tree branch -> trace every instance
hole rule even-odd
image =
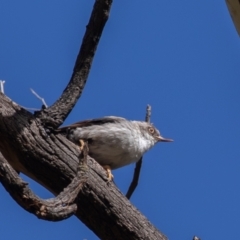
[[[82,185],[76,184],[78,185],[71,186],[71,191],[65,189],[58,197],[46,200],[43,200],[34,194],[28,186],[28,183],[24,182],[18,175],[17,173],[3,157],[0,153],[0,180],[5,189],[6,189],[14,200],[22,207],[27,211],[37,216],[38,218],[51,221],[59,221],[68,218],[74,214],[77,209],[77,205],[73,203]]]
[[[21,108],[0,92],[0,150],[5,158],[13,166],[15,170],[22,172],[39,183],[44,186],[56,195],[69,185],[72,180],[76,175],[76,171],[78,167],[78,158],[80,151],[78,147],[59,134],[54,134],[46,130],[40,125],[39,120],[34,118],[32,114]],[[77,197],[77,208],[76,216],[94,232],[100,239],[167,239],[164,235],[149,222],[127,199],[116,187],[113,183],[109,183],[104,170],[97,162],[88,157],[87,161],[88,171],[88,177]]]
[[[42,104],[42,108],[44,108],[44,109],[48,107],[44,99],[45,98],[40,97],[34,90],[30,88],[30,91],[41,101],[43,105]]]
[[[140,174],[141,170],[142,162],[142,156],[139,161],[136,163],[134,173],[133,178],[126,195],[127,198],[130,199],[138,184]],[[151,111],[151,106],[149,105],[147,105],[145,120],[146,122],[150,123]]]
[[[79,165],[79,161],[80,149],[74,144],[58,133],[48,130],[51,128],[55,129],[60,126],[75,105],[83,90],[89,73],[94,55],[104,26],[108,18],[112,0],[96,0],[93,10],[75,65],[71,79],[68,85],[59,99],[50,107],[37,112],[33,115],[9,99],[4,94],[0,93],[0,151],[3,156],[16,171],[21,172],[33,179],[56,195],[62,192],[56,199],[60,199],[60,205],[52,205],[48,208],[44,207],[43,213],[40,205],[49,206],[47,202],[42,202],[38,197],[33,195],[26,185],[2,158],[1,171],[1,175],[0,180],[13,197],[18,200],[22,207],[26,207],[23,196],[31,196],[31,212],[40,211],[41,215],[47,214],[51,216],[52,212],[56,210],[56,206],[62,208],[61,201],[68,198],[65,189],[71,182],[75,183],[74,179],[78,168],[82,171],[84,166]],[[144,217],[128,200],[116,187],[112,182],[109,183],[104,170],[96,161],[88,157],[86,161],[87,167],[87,177],[83,185],[73,187],[73,194],[81,189],[77,196],[76,201],[77,207],[76,216],[94,232],[100,239],[155,239],[159,240],[167,238]],[[73,203],[72,208],[68,211],[64,210],[62,215],[60,214],[63,218],[75,211],[74,202],[70,197],[70,202]],[[13,181],[13,185],[8,181],[8,177]],[[56,220],[55,215],[51,220]],[[15,185],[16,189],[12,189]]]
[[[42,199],[35,195],[28,186],[28,184],[21,179],[17,173],[7,161],[0,152],[0,181],[6,190],[17,203],[27,211],[34,214],[39,218],[44,220],[55,221],[60,221],[69,217],[76,213],[77,207],[75,202],[78,194],[81,189],[86,181],[87,173],[86,162],[88,151],[87,145],[83,145],[83,150],[80,157],[79,164],[78,172],[71,182],[57,197],[45,200]]]
[[[109,16],[112,0],[96,0],[93,9],[89,22],[86,28],[86,30],[79,53],[76,60],[72,76],[68,85],[63,92],[60,98],[50,107],[39,112],[38,111],[34,114],[40,119],[44,126],[54,128],[56,128],[60,126],[74,107],[82,92],[86,82],[90,70],[94,55],[102,33],[104,27],[107,20]]]

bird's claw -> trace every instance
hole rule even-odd
[[[106,166],[102,166],[106,171],[107,174],[107,178],[110,183],[111,180],[112,182],[114,177],[111,171],[111,169],[109,165],[104,165]]]
[[[80,139],[79,141],[80,145],[80,150],[83,151],[85,144],[84,140]]]

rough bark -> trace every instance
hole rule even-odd
[[[39,112],[36,112],[34,115],[39,117],[41,121],[45,126],[55,128],[60,126],[69,114],[79,98],[80,97],[86,83],[88,75],[90,71],[93,58],[103,30],[106,22],[109,16],[112,2],[112,0],[96,0],[94,5],[90,19],[88,25],[86,26],[86,30],[75,64],[71,78],[67,86],[58,100],[51,106]]]
[[[42,185],[62,200],[64,193],[63,189],[67,187],[70,189],[76,182],[72,180],[76,177],[79,163],[80,150],[78,146],[70,142],[63,136],[56,132],[55,130],[65,119],[74,106],[81,94],[87,79],[96,48],[105,24],[108,18],[112,1],[110,0],[96,0],[76,62],[70,82],[59,99],[50,107],[34,114],[34,115],[23,109],[0,92],[0,151],[3,156],[0,156],[0,181],[6,189],[17,202],[28,211],[38,216],[38,202],[41,201],[26,188],[26,184],[19,179],[16,172],[22,172]],[[76,216],[84,223],[101,239],[166,239],[166,237],[147,220],[127,199],[116,187],[112,182],[108,182],[105,172],[100,165],[88,156],[87,161],[86,179],[82,182],[80,187],[76,186],[80,191],[72,206],[75,212],[75,202],[77,206]],[[26,199],[33,199],[34,208],[29,202],[29,208],[27,208]],[[70,216],[73,210],[70,209],[67,216],[63,214],[63,218]],[[41,202],[41,204],[47,205],[47,203]]]
[[[69,141],[63,136],[45,129],[39,123],[38,119],[31,114],[18,106],[4,95],[0,93],[0,149],[3,155],[14,168],[16,170],[25,174],[35,180],[53,193],[58,194],[67,186],[76,175],[78,164],[78,158],[80,151],[78,147]],[[108,182],[105,172],[99,164],[92,159],[87,159],[88,170],[87,179],[79,193],[77,200],[77,209],[76,216],[92,230],[96,235],[102,239],[165,239],[167,238],[147,220],[128,200],[116,187],[112,182]]]

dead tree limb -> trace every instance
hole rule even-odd
[[[74,107],[82,92],[84,88],[92,63],[102,32],[106,22],[108,19],[111,7],[112,0],[96,0],[94,5],[90,19],[88,25],[86,26],[86,30],[75,64],[73,71],[72,76],[67,86],[58,100],[51,106],[39,112],[34,113],[41,121],[43,125],[47,127],[56,128],[60,126]]]
[[[77,210],[77,206],[75,202],[77,196],[85,181],[84,177],[81,178],[80,174],[77,174],[70,184],[55,198],[44,200],[35,195],[32,191],[28,186],[28,184],[21,179],[18,174],[7,161],[0,152],[0,180],[6,190],[17,203],[27,211],[34,214],[39,218],[44,220],[53,221],[60,221],[66,219],[75,214]]]
[[[142,160],[143,157],[141,157],[139,161],[135,164],[135,168],[133,178],[126,195],[127,198],[130,199],[138,184],[140,173],[141,172]],[[151,106],[149,105],[147,105],[146,112],[145,121],[149,123],[150,123],[151,111]]]
[[[70,142],[63,136],[54,131],[61,124],[71,111],[82,92],[90,69],[94,54],[104,26],[108,17],[112,0],[96,0],[93,10],[76,62],[70,82],[59,99],[50,107],[37,112],[33,115],[9,99],[2,93],[0,93],[0,151],[9,164],[18,172],[23,173],[39,183],[54,194],[57,195],[63,191],[72,181],[76,176],[79,165],[80,148]],[[80,190],[76,199],[77,210],[75,215],[97,235],[100,239],[166,239],[166,237],[147,220],[127,199],[116,187],[113,183],[108,182],[105,172],[99,164],[89,157],[87,159],[88,176]],[[2,169],[0,181],[7,188],[7,180],[9,172]],[[10,186],[9,191],[13,191]]]
[[[0,92],[0,149],[3,155],[14,168],[14,169],[23,173],[35,180],[57,196],[72,180],[76,175],[79,160],[80,148],[67,140],[64,136],[47,131],[32,114],[23,109]],[[77,209],[76,216],[94,232],[100,239],[167,239],[164,235],[149,222],[127,199],[116,187],[113,183],[109,183],[104,170],[94,159],[87,158],[88,173],[88,177],[77,197]],[[8,177],[2,173],[1,179]]]

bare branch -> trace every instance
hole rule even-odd
[[[36,181],[56,195],[60,193],[62,189],[68,186],[76,175],[79,159],[79,148],[74,144],[69,141],[63,136],[44,129],[39,122],[32,114],[21,108],[4,94],[0,93],[0,150],[5,157],[14,169],[23,173]],[[101,239],[149,239],[167,240],[166,236],[150,223],[147,218],[140,213],[115,186],[112,182],[108,182],[106,174],[102,167],[95,161],[88,157],[87,160],[87,178],[76,200],[77,208],[76,216],[96,234]]]
[[[26,195],[30,203],[25,205],[29,207],[28,211],[36,212],[40,212],[38,216],[48,216],[54,220],[59,216],[63,218],[71,215],[76,209],[74,204],[76,203],[78,207],[75,215],[101,239],[152,239],[165,240],[168,238],[147,220],[148,219],[140,213],[116,187],[112,182],[108,182],[105,172],[97,162],[89,157],[85,158],[87,162],[87,166],[83,163],[79,163],[79,148],[60,134],[49,130],[58,128],[68,115],[76,103],[82,92],[86,82],[97,46],[105,24],[108,18],[112,2],[112,0],[96,0],[73,71],[71,79],[68,85],[59,99],[50,107],[37,112],[33,115],[29,112],[25,110],[1,93],[0,94],[0,150],[4,157],[9,163],[0,164],[0,179],[13,198],[24,207],[24,200]],[[36,196],[26,187],[26,183],[19,179],[13,169],[25,174],[58,196],[52,201],[44,202]],[[76,185],[74,180],[76,177],[77,168],[80,172],[87,173],[86,182]],[[73,190],[70,195],[61,189],[68,188],[73,184]],[[8,174],[13,174],[13,178],[8,182]],[[77,199],[74,198],[78,192]],[[12,168],[8,168],[11,164]],[[58,213],[54,215],[54,211]]]
[[[12,167],[5,159],[0,152],[0,181],[5,188],[16,202],[27,211],[37,216],[38,218],[50,221],[60,221],[69,217],[76,213],[77,207],[76,203],[75,203],[77,195],[84,185],[86,181],[86,163],[87,153],[86,149],[87,145],[86,144],[82,152],[81,157],[79,162],[81,166],[76,176],[72,181],[57,197],[45,200],[42,199],[35,195],[28,186],[28,184],[21,179],[17,173]]]
[[[144,157],[141,157],[139,161],[136,163],[134,173],[133,178],[126,195],[127,198],[130,199],[138,184],[138,182],[140,174],[142,163],[142,158]],[[151,106],[149,105],[147,105],[146,112],[145,121],[149,123],[150,123],[151,111]]]
[[[5,81],[4,80],[0,80],[0,93],[1,91],[4,95],[4,85]]]
[[[34,90],[30,88],[30,90],[42,103],[45,108],[47,108],[48,107],[44,99],[45,98],[40,97]]]
[[[142,163],[142,156],[139,161],[136,163],[133,177],[132,181],[127,192],[126,196],[129,200],[130,199],[138,184],[140,174]]]
[[[146,122],[150,123],[151,119],[150,121],[151,115],[151,106],[149,105],[147,105],[146,113],[145,120]]]
[[[103,30],[105,24],[108,19],[112,2],[112,0],[96,0],[93,9],[89,22],[86,28],[86,30],[79,53],[76,60],[72,76],[69,83],[63,92],[61,96],[53,105],[48,108],[36,113],[35,116],[39,117],[44,125],[51,128],[56,128],[60,126],[74,107],[82,92],[86,82],[92,64],[93,58]]]
[[[225,0],[231,17],[238,34],[240,37],[240,1],[234,0]]]

